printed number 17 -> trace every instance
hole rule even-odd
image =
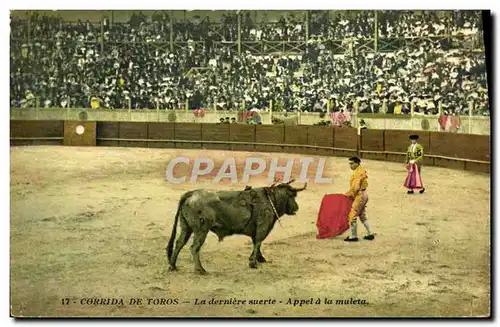
[[[63,298],[62,301],[62,305],[69,305],[69,300],[70,302],[69,298]]]

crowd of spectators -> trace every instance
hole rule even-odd
[[[375,15],[373,11],[340,12],[332,14],[326,11],[315,11],[310,15],[309,30],[309,35],[320,36],[324,39],[340,40],[346,38],[357,38],[361,39],[374,37],[374,26]]]
[[[152,109],[197,108],[237,109],[270,108],[274,110],[301,111],[353,110],[356,105],[361,112],[409,113],[412,101],[415,113],[438,113],[440,103],[444,111],[463,114],[468,112],[469,102],[474,101],[474,114],[489,114],[484,51],[444,46],[439,39],[423,39],[389,53],[356,52],[351,49],[340,54],[324,44],[330,40],[371,38],[374,34],[374,11],[339,13],[309,12],[309,43],[306,52],[289,54],[270,53],[257,55],[244,51],[239,56],[234,48],[213,46],[212,41],[233,41],[237,40],[238,18],[235,12],[224,14],[218,32],[211,30],[209,18],[196,16],[192,19],[171,22],[167,12],[158,12],[151,16],[135,13],[128,24],[112,24],[106,19],[103,24],[79,21],[70,24],[58,18],[33,15],[29,25],[24,21],[11,19],[11,105],[15,107],[88,107],[94,98],[100,99],[100,108],[148,108]],[[379,37],[407,37],[441,35],[449,32],[466,34],[481,28],[481,15],[476,12],[454,12],[451,16],[433,12],[416,13],[387,11],[377,13]],[[305,41],[304,13],[289,14],[269,24],[254,20],[249,12],[241,12],[241,38],[245,41]],[[171,25],[175,42],[186,41],[186,46],[170,49]]]
[[[469,33],[475,33],[481,28],[481,12],[477,11],[460,11],[456,12],[452,15],[447,15],[437,11],[423,11],[421,15],[416,15],[409,11],[402,12],[394,11],[387,11],[379,16],[380,25],[378,33],[380,37],[419,37],[436,35],[440,36],[452,34],[453,35]]]

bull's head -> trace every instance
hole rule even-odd
[[[291,215],[295,215],[299,208],[296,199],[298,192],[305,190],[307,186],[307,182],[302,188],[295,188],[290,185],[295,181],[293,180],[286,183],[282,183],[271,187],[274,191],[276,209],[280,215],[284,214]]]

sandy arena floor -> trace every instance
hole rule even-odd
[[[179,256],[177,272],[168,272],[165,251],[180,195],[186,191],[198,187],[242,190],[246,184],[212,186],[207,178],[196,185],[185,184],[173,185],[165,182],[165,169],[169,160],[175,156],[205,156],[220,160],[223,156],[272,158],[271,154],[219,151],[122,148],[84,148],[39,146],[35,147],[11,147],[11,313],[16,316],[272,316],[350,316],[488,316],[490,311],[490,175],[424,166],[423,177],[427,190],[425,194],[407,195],[402,185],[406,174],[402,164],[367,160],[362,161],[369,173],[369,202],[367,214],[376,238],[374,242],[344,243],[342,237],[326,240],[315,239],[318,210],[323,194],[346,192],[351,173],[346,158],[328,158],[326,174],[333,177],[333,184],[312,184],[298,196],[299,210],[296,217],[285,216],[262,245],[262,252],[269,261],[255,270],[247,268],[252,241],[246,236],[232,236],[219,243],[212,232],[202,248],[201,260],[210,275],[200,276],[195,274],[188,243]],[[232,299],[246,300],[247,304],[209,305],[211,299]],[[91,298],[122,299],[123,305],[92,304]],[[269,185],[263,180],[250,179],[249,184],[255,187]],[[248,304],[252,300],[276,300],[275,304]],[[130,305],[130,298],[142,298],[142,304]],[[338,304],[335,300],[347,300],[350,304]],[[357,232],[363,236],[364,228],[360,225]]]

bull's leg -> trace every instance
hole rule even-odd
[[[250,257],[249,267],[255,269],[257,268],[257,259],[260,252],[260,248],[262,241],[257,241],[257,239],[254,243],[253,249],[252,253]]]
[[[265,263],[266,261],[266,260],[263,256],[259,248],[257,255],[257,262],[261,263]],[[250,254],[249,260],[251,263],[253,256],[254,252],[252,250],[251,256]],[[255,237],[252,237],[252,240],[255,247],[256,241]]]
[[[200,259],[200,255],[199,257],[200,250],[206,239],[208,232],[208,230],[201,230],[196,232],[195,231],[193,243],[191,247],[191,251],[195,265],[195,271],[198,273],[203,275],[207,273],[204,268],[203,269]]]
[[[181,225],[181,232],[178,239],[177,239],[176,243],[171,259],[169,263],[169,271],[173,271],[177,270],[176,263],[178,255],[182,249],[188,241],[192,233],[192,230],[187,224],[184,226]]]
[[[257,256],[257,262],[261,263],[265,263],[266,261],[266,260],[263,256],[260,250],[260,248]]]
[[[260,220],[257,220],[256,225],[255,233],[252,238],[254,245],[252,255],[251,255],[249,264],[250,268],[257,268],[257,262],[258,258],[263,259],[260,249],[261,245],[263,241],[267,236],[272,228],[274,223],[272,220],[273,215],[269,208],[269,210],[264,210],[262,214],[264,219]]]

